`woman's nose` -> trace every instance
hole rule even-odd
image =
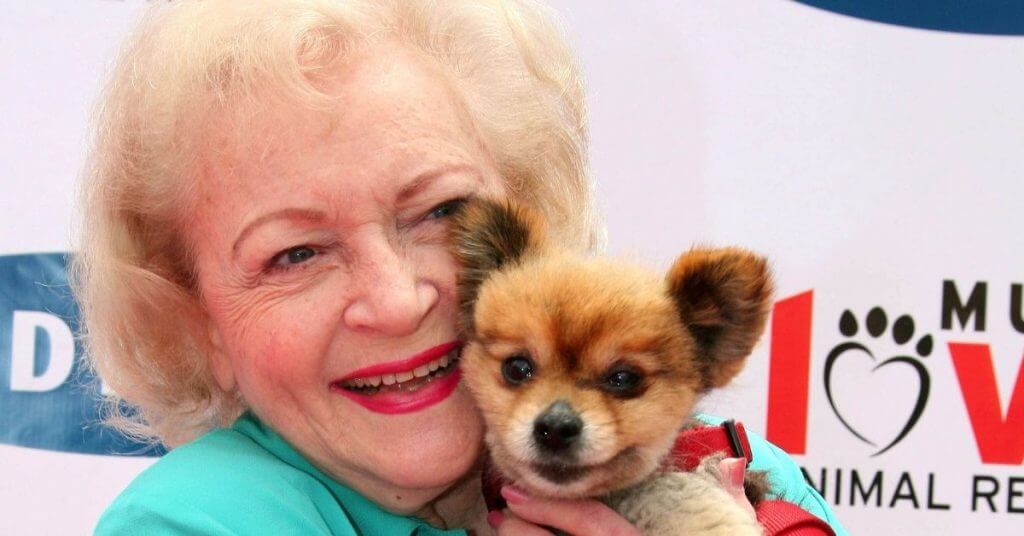
[[[367,331],[396,336],[408,335],[416,331],[439,300],[439,291],[432,282],[419,279],[414,261],[401,254],[390,244],[376,244],[364,249],[361,260],[353,264],[350,300],[343,313],[343,321],[352,330]]]

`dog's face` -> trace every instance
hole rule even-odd
[[[465,345],[461,368],[487,423],[486,439],[493,461],[506,476],[536,494],[558,497],[596,496],[634,484],[656,471],[701,392],[727,382],[738,370],[763,328],[771,288],[764,261],[739,250],[701,250],[682,255],[666,279],[629,265],[553,252],[544,243],[537,217],[509,203],[473,201],[455,221],[453,240],[463,266],[459,287]]]
[[[661,280],[642,271],[618,265],[569,257],[536,257],[513,268],[496,272],[480,289],[475,308],[475,336],[468,340],[462,358],[462,372],[487,421],[487,440],[493,460],[506,475],[530,489],[548,496],[578,496],[599,494],[614,487],[628,485],[651,473],[670,447],[702,384],[693,360],[692,340],[684,336],[681,322]]]

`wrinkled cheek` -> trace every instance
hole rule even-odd
[[[309,377],[311,372],[310,366],[302,366],[307,362],[308,357],[296,354],[296,350],[300,348],[293,337],[278,337],[272,333],[259,337],[254,337],[250,339],[246,349],[239,357],[240,362],[235,370],[241,369],[242,373],[239,382],[243,397],[251,404],[257,404],[264,407],[293,398],[305,391],[312,382]]]

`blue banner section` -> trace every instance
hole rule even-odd
[[[879,22],[924,29],[965,33],[1003,35],[1024,35],[1024,1],[1020,0],[796,0],[800,3],[846,15]]]
[[[76,337],[79,327],[77,306],[68,287],[66,273],[66,253],[0,256],[0,409],[0,442],[19,446],[78,453],[154,456],[162,453],[160,449],[132,441],[99,423],[100,383],[83,366],[81,345]]]

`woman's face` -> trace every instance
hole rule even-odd
[[[466,473],[477,457],[482,433],[481,421],[453,366],[438,368],[456,341],[455,263],[446,246],[447,219],[459,200],[473,195],[501,193],[503,186],[496,169],[452,91],[428,63],[398,49],[351,65],[336,88],[338,111],[328,113],[279,108],[266,115],[259,131],[233,132],[226,128],[210,137],[201,170],[196,205],[185,230],[196,247],[199,282],[216,351],[211,359],[218,382],[227,389],[237,386],[247,405],[316,465],[394,511],[411,512]]]

